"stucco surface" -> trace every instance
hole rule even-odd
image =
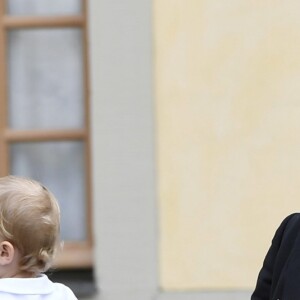
[[[193,0],[156,0],[154,7],[155,65],[155,80],[160,229],[159,246],[161,286],[166,290],[231,289],[252,289],[255,282],[257,274],[274,232],[283,217],[299,209],[300,155],[300,32],[299,19],[300,3],[296,1],[283,1]]]

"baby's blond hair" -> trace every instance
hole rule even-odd
[[[20,270],[31,273],[35,275],[45,271],[50,267],[59,243],[60,221],[60,212],[58,204],[55,198],[51,192],[37,181],[20,177],[12,176],[0,177],[0,238],[8,241],[19,250],[21,255],[20,264]]]

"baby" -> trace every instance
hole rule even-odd
[[[6,300],[21,299],[68,300],[77,299],[69,288],[62,284],[51,282],[43,272],[47,271],[51,265],[55,254],[60,244],[60,212],[58,204],[54,196],[49,190],[39,183],[33,180],[12,176],[9,176],[0,178],[0,300]]]

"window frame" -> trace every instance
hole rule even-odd
[[[91,151],[89,101],[89,80],[88,57],[88,40],[87,17],[87,0],[81,0],[82,6],[82,11],[80,15],[38,16],[40,15],[24,16],[8,15],[6,12],[6,0],[0,0],[0,154],[0,177],[10,174],[10,157],[9,148],[10,144],[20,142],[70,141],[74,141],[78,140],[84,142],[84,150],[86,193],[86,218],[87,236],[85,241],[65,241],[63,250],[57,257],[55,261],[55,267],[65,269],[91,268],[93,264],[93,253],[91,201],[92,197],[91,185]],[[82,32],[83,60],[84,116],[84,126],[82,129],[62,130],[18,130],[9,128],[8,121],[8,96],[7,85],[8,81],[7,70],[7,35],[9,30],[18,29],[60,28],[61,28],[80,28]]]

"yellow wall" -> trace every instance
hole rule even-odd
[[[197,0],[154,0],[155,65],[155,79],[158,139],[157,144],[159,183],[160,234],[160,281],[165,290],[253,288],[257,273],[275,230],[282,218],[300,207],[300,9],[300,0],[283,1]]]

